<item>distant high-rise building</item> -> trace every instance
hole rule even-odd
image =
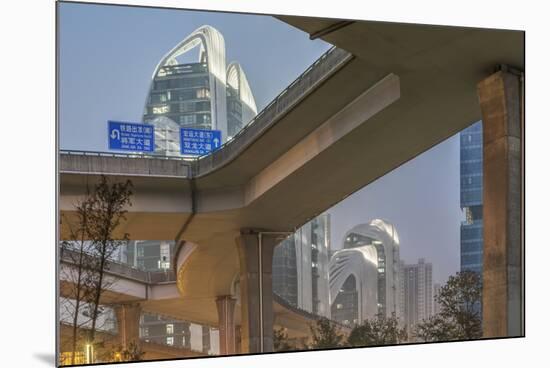
[[[143,121],[155,124],[155,153],[165,155],[180,155],[179,128],[207,129],[221,130],[223,142],[236,135],[243,125],[249,122],[257,113],[256,104],[245,74],[240,65],[235,62],[226,65],[225,42],[221,33],[211,26],[204,25],[194,31],[164,56],[154,70],[144,110]],[[189,63],[180,63],[176,58],[184,56],[196,47],[199,47],[198,61]]]
[[[461,251],[460,266],[462,271],[470,270],[482,273],[483,257],[483,221],[482,216],[483,208],[482,204],[483,194],[483,161],[482,122],[480,121],[463,130],[460,134],[460,205],[465,214],[465,220],[461,225]]]
[[[316,315],[330,317],[328,268],[330,245],[330,214],[322,214],[304,225],[275,248],[273,260],[273,291],[292,305]]]
[[[381,314],[389,317],[393,315],[400,318],[400,312],[398,307],[399,267],[399,239],[394,226],[382,220],[376,219],[367,224],[358,225],[346,233],[343,244],[343,248],[333,253],[330,262],[330,272],[331,318],[344,324],[351,325],[361,324],[365,319]]]
[[[409,265],[401,262],[400,267],[401,299],[400,303],[401,313],[403,317],[404,325],[411,332],[415,325],[433,315],[433,294],[432,271],[432,263],[426,263],[424,259],[419,259],[418,263]]]
[[[173,255],[175,245],[174,241],[161,241],[149,240],[147,241],[130,241],[126,247],[123,254],[127,264],[131,265],[133,267],[146,271],[164,271],[170,269],[171,256]]]

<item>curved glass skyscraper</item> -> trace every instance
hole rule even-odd
[[[362,323],[365,319],[373,317],[378,314],[390,317],[393,313],[400,318],[399,297],[399,239],[395,227],[391,224],[379,219],[376,219],[367,224],[359,224],[346,233],[344,240],[343,249],[337,251],[332,255],[329,266],[331,315],[332,319],[351,325]]]
[[[257,114],[257,110],[254,98],[242,67],[235,61],[226,66],[225,42],[221,33],[211,26],[205,25],[198,28],[162,57],[154,71],[145,104],[143,120],[155,124],[155,153],[166,155],[179,155],[179,127],[220,130],[223,142],[232,137]],[[197,47],[199,48],[199,56],[196,62],[182,64],[176,60]]]

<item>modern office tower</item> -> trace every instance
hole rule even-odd
[[[432,271],[432,263],[426,263],[421,257],[417,264],[412,264],[408,265],[401,261],[400,269],[401,291],[402,295],[401,300],[401,306],[404,323],[408,331],[412,331],[415,325],[433,315],[433,294]]]
[[[461,258],[460,265],[462,271],[470,270],[482,273],[483,255],[483,221],[482,216],[483,208],[482,204],[483,192],[482,188],[483,178],[483,167],[482,126],[482,122],[480,121],[463,130],[460,134],[460,205],[465,214],[466,219],[461,225]]]
[[[329,266],[331,315],[332,319],[350,325],[360,324],[366,319],[374,317],[379,314],[390,317],[394,315],[400,319],[399,298],[399,240],[397,232],[394,226],[383,220],[375,219],[369,223],[358,225],[346,233],[343,243],[343,248],[337,251],[332,255]]]
[[[441,306],[437,299],[436,299],[441,289],[441,285],[438,283],[434,283],[433,292],[433,313],[434,315],[439,314],[441,310]]]
[[[293,306],[317,315],[330,317],[328,268],[330,245],[330,214],[322,214],[304,225],[275,248],[273,260],[273,291]]]
[[[242,127],[254,118],[257,114],[256,104],[244,72],[240,64],[233,62],[228,65],[227,70],[227,115],[228,139],[232,138],[239,132]]]
[[[220,130],[223,142],[237,134],[244,124],[248,123],[257,113],[256,104],[245,74],[241,66],[235,61],[226,66],[225,42],[221,33],[211,26],[204,25],[194,31],[165,55],[154,70],[144,110],[143,121],[155,124],[155,153],[165,155],[180,155],[179,136],[179,127]],[[199,48],[198,61],[189,63],[180,63],[177,58],[187,56],[195,47]]]

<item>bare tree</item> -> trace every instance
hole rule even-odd
[[[108,261],[121,246],[127,244],[129,240],[129,234],[125,233],[118,239],[113,238],[113,232],[125,218],[127,212],[126,208],[131,205],[132,185],[130,179],[123,183],[110,183],[106,177],[102,176],[93,193],[90,197],[90,203],[88,209],[88,230],[92,244],[94,268],[95,277],[92,282],[92,286],[91,311],[90,315],[91,321],[91,326],[89,338],[90,343],[94,343],[97,320],[100,313],[100,301],[108,282],[105,277],[106,265]]]
[[[129,234],[125,233],[116,240],[113,236],[114,231],[125,218],[126,207],[131,205],[132,183],[128,180],[123,183],[110,183],[106,177],[102,176],[100,181],[91,193],[88,189],[84,199],[75,205],[76,219],[73,223],[66,221],[69,231],[69,239],[61,241],[61,261],[65,263],[65,267],[60,267],[63,281],[63,293],[66,298],[60,303],[66,314],[70,315],[72,321],[71,342],[71,364],[75,364],[75,357],[79,344],[79,332],[82,327],[87,328],[87,344],[95,344],[96,330],[101,327],[98,322],[100,317],[105,310],[100,304],[104,293],[112,287],[114,280],[106,277],[108,262],[119,248],[128,242]]]
[[[62,277],[66,282],[64,286],[65,294],[66,298],[60,303],[66,314],[70,315],[72,320],[71,339],[71,359],[70,364],[75,364],[75,357],[77,349],[79,328],[84,324],[78,320],[86,301],[90,301],[92,293],[90,287],[93,276],[93,269],[89,263],[87,255],[90,251],[91,244],[88,240],[89,236],[88,231],[88,218],[91,203],[88,191],[84,200],[79,202],[76,206],[77,222],[76,227],[68,223],[69,229],[69,239],[61,242],[61,258],[71,264],[66,268],[61,267]]]

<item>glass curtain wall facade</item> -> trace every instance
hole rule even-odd
[[[328,268],[330,247],[330,214],[322,214],[300,228],[291,236],[279,244],[274,250],[273,265],[273,292],[295,307],[313,314],[326,317],[330,317]]]
[[[207,63],[198,63],[162,66],[154,79],[152,89],[145,110],[143,120],[149,122],[160,116],[168,117],[182,127],[201,129],[212,129],[212,121],[208,68]]]
[[[463,130],[460,134],[460,205],[465,215],[465,219],[461,225],[461,258],[460,263],[462,271],[474,271],[480,273],[482,272],[483,257],[483,220],[482,218],[483,206],[482,200],[483,196],[483,158],[482,135],[482,122],[480,121]]]

